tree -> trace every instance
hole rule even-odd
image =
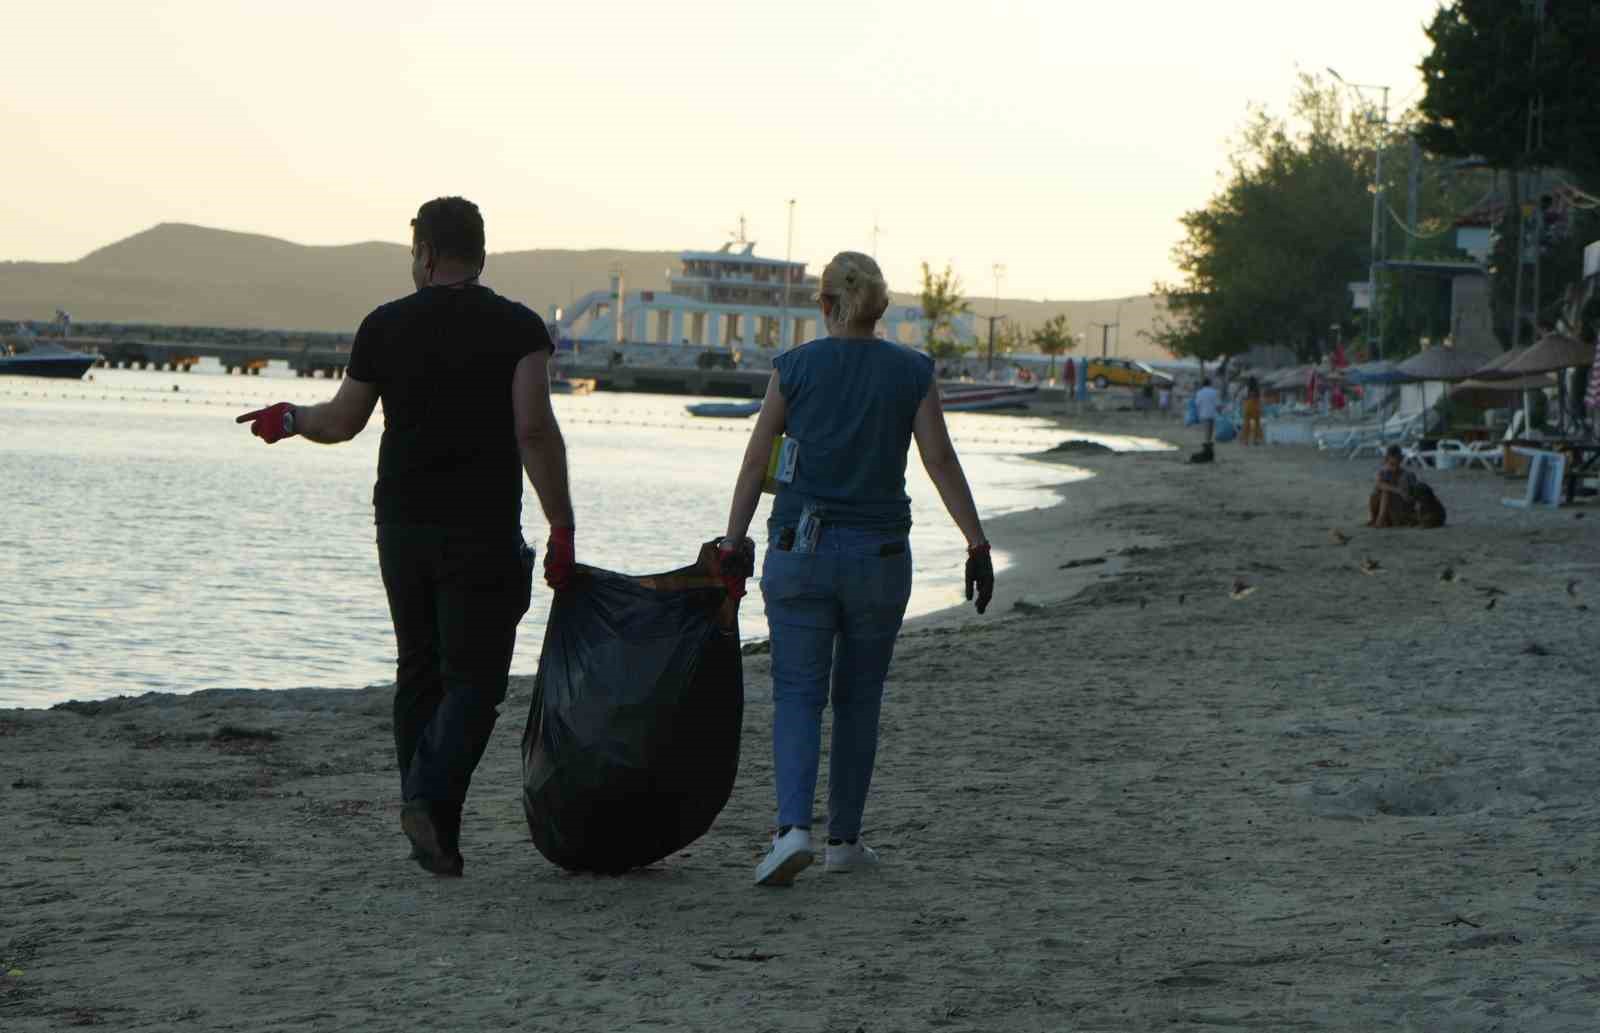
[[[948,263],[942,273],[934,273],[925,260],[922,264],[923,283],[920,300],[926,327],[924,345],[929,354],[936,359],[953,358],[965,352],[969,346],[956,340],[954,321],[958,316],[970,313],[970,305],[963,295],[961,281]]]
[[[1330,327],[1350,313],[1349,282],[1367,279],[1371,212],[1369,153],[1379,142],[1376,128],[1358,114],[1347,110],[1340,90],[1305,75],[1292,109],[1293,123],[1255,110],[1234,148],[1227,183],[1208,204],[1181,217],[1184,234],[1172,253],[1183,280],[1176,284],[1156,284],[1155,292],[1165,296],[1168,314],[1149,336],[1171,352],[1207,361],[1224,360],[1263,342],[1284,344],[1309,357],[1319,351]]]
[[[1529,303],[1536,323],[1554,322],[1567,286],[1581,278],[1581,249],[1600,229],[1585,190],[1600,191],[1600,79],[1591,74],[1592,56],[1600,46],[1600,0],[1453,0],[1439,10],[1426,30],[1433,47],[1421,64],[1426,90],[1419,107],[1418,136],[1425,146],[1441,155],[1480,162],[1509,174],[1491,209],[1499,213],[1493,254],[1490,259],[1496,332],[1505,344],[1526,338]],[[1518,239],[1532,242],[1527,253],[1538,255],[1539,275],[1528,283],[1524,266],[1524,301],[1517,305]]]
[[[1055,375],[1055,357],[1074,348],[1077,342],[1071,333],[1068,318],[1064,313],[1052,317],[1040,327],[1032,331],[1029,339],[1031,344],[1043,354],[1050,356],[1049,378],[1053,379]]]
[[[1006,317],[1001,317],[995,332],[995,350],[997,354],[1008,354],[1022,351],[1029,342],[1029,336],[1020,324]]]
[[[1418,139],[1433,153],[1461,158],[1478,158],[1499,169],[1563,168],[1593,184],[1600,175],[1600,81],[1592,72],[1593,55],[1600,49],[1600,0],[1453,0],[1439,9],[1425,31],[1433,46],[1421,65],[1426,91],[1419,105]]]

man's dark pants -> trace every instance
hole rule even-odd
[[[429,800],[447,850],[457,850],[460,813],[473,772],[484,752],[505,695],[517,626],[530,604],[533,561],[519,531],[384,524],[378,526],[378,551],[397,641],[398,658],[394,712],[394,733],[404,801]]]

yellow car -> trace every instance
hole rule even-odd
[[[1172,377],[1138,361],[1118,358],[1091,358],[1086,361],[1083,376],[1097,389],[1104,389],[1111,385],[1141,388],[1147,386],[1159,387],[1164,384],[1169,385],[1174,381]]]

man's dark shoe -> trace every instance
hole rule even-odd
[[[463,871],[463,859],[458,852],[445,850],[441,844],[430,801],[414,800],[404,804],[401,813],[401,826],[412,845],[412,858],[425,870],[437,875],[460,877]]]

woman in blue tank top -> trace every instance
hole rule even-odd
[[[910,440],[915,437],[925,469],[967,542],[966,593],[982,614],[993,593],[993,574],[988,545],[964,474],[946,428],[930,356],[875,337],[873,328],[888,306],[888,290],[876,262],[863,254],[843,251],[830,262],[820,279],[819,304],[829,335],[779,355],[739,473],[721,551],[732,594],[743,595],[738,553],[755,511],[775,440],[786,436],[761,583],[770,630],[774,703],[773,744],[778,817],[772,848],[755,872],[759,885],[787,885],[815,859],[810,828],[819,763],[822,710],[831,697],[834,712],[825,869],[833,873],[872,869],[879,859],[861,838],[861,823],[875,759],[883,686],[910,593],[912,562],[908,539],[911,517],[904,477]]]

